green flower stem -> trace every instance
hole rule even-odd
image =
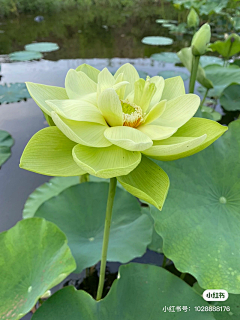
[[[165,268],[167,263],[167,259],[168,260],[166,256],[164,254],[163,257],[162,268]]]
[[[194,93],[195,84],[197,75],[198,68],[200,57],[201,56],[196,56],[192,55],[192,64],[190,80],[189,85],[189,93]]]
[[[105,275],[106,266],[107,254],[109,239],[110,230],[112,214],[113,203],[116,190],[117,179],[115,178],[111,178],[110,181],[108,197],[107,204],[105,222],[104,232],[103,243],[101,261],[100,274],[98,288],[97,295],[96,299],[97,301],[101,299],[104,285]]]
[[[180,279],[184,280],[184,279],[186,275],[186,273],[181,273],[180,278]]]
[[[90,181],[89,180],[89,174],[87,173],[82,175],[79,177],[79,182],[82,183]]]
[[[202,107],[204,103],[206,98],[209,91],[209,89],[206,89],[204,96],[201,102],[200,107]]]

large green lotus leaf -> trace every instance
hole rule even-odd
[[[180,63],[180,59],[178,57],[176,53],[170,52],[161,52],[163,53],[159,53],[151,55],[151,59],[162,62],[167,63]]]
[[[69,245],[77,263],[77,267],[76,272],[81,272],[82,270],[95,264],[100,260],[101,255],[106,208],[109,184],[105,182],[89,182],[73,186],[65,190],[57,196],[47,201],[36,211],[35,215],[45,218],[55,223],[66,235],[68,239]],[[140,257],[145,253],[147,245],[151,242],[152,234],[152,223],[147,215],[141,213],[140,205],[136,198],[125,191],[117,187],[114,203],[111,229],[108,252],[108,261],[117,261],[125,263],[136,257]]]
[[[216,51],[225,58],[227,59],[232,56],[240,52],[240,36],[239,36],[236,34],[230,34],[226,40],[224,41],[219,41],[219,40],[211,44],[210,43],[210,48],[214,51]]]
[[[158,253],[162,253],[162,249],[163,243],[162,239],[158,233],[156,232],[154,226],[153,228],[152,240],[151,242],[148,246],[148,250],[149,249]],[[143,213],[147,214],[154,224],[154,221],[150,213],[150,211],[153,206],[151,205],[147,206],[142,206],[141,209]]]
[[[8,132],[1,130],[0,131],[0,167],[11,155],[11,148],[14,143],[14,141],[10,134]]]
[[[186,73],[181,71],[169,70],[164,70],[160,72],[159,71],[158,75],[161,76],[165,79],[172,78],[172,77],[181,76],[181,79],[182,77],[183,81],[185,81],[189,79],[189,75]]]
[[[168,320],[172,319],[183,320],[214,320],[213,314],[208,312],[195,312],[194,307],[199,305],[204,306],[208,305],[192,288],[179,278],[162,268],[156,266],[132,263],[121,267],[120,268],[118,279],[114,281],[109,293],[105,298],[97,302],[88,294],[82,290],[78,291],[71,287],[66,287],[56,293],[43,304],[32,317],[32,320],[63,320],[67,319],[76,320],[154,320]],[[187,312],[181,311],[170,312],[163,309],[170,306],[187,306]]]
[[[231,85],[226,88],[223,92],[221,97],[220,98],[220,102],[223,107],[227,110],[229,111],[233,111],[240,110],[240,85],[236,84],[238,85]],[[240,70],[239,71],[240,73]]]
[[[209,65],[215,64],[220,65],[222,65],[222,67],[224,63],[223,59],[222,59],[218,57],[212,56],[206,56],[204,55],[200,57],[200,64],[203,68]]]
[[[20,51],[9,54],[9,57],[11,61],[27,61],[40,59],[44,56],[39,52],[33,51]]]
[[[218,65],[210,65],[204,68],[207,78],[213,83],[214,87],[214,92],[212,95],[219,97],[220,97],[225,88],[232,84],[240,84],[240,69],[236,65],[227,67],[223,67]]]
[[[22,101],[20,100],[31,98],[26,87],[25,83],[12,83],[14,84],[10,84],[0,85],[0,104],[4,103],[12,103]]]
[[[190,72],[191,72],[192,64],[192,56],[191,47],[187,48],[184,48],[180,50],[177,54],[183,64],[188,70]],[[199,65],[198,68],[197,77],[197,81],[203,86],[208,89],[214,88],[213,87],[213,85],[210,80],[207,79],[204,69]]]
[[[150,45],[162,45],[160,46],[171,45],[173,42],[174,41],[170,38],[158,36],[148,36],[150,37],[145,37],[142,39],[142,43]]]
[[[222,307],[222,310],[225,310],[224,306],[225,307],[226,306],[230,307],[230,311],[215,312],[214,315],[215,319],[218,320],[239,320],[240,318],[240,295],[233,294],[229,294],[229,299],[228,297],[227,301],[219,302],[216,303],[216,307]]]
[[[1,270],[0,279],[1,284],[0,297],[0,320],[6,320],[11,319],[13,320],[20,319],[33,308],[39,298],[47,291],[59,283],[69,275],[75,269],[76,265],[68,246],[66,237],[58,227],[52,223],[40,218],[31,218],[19,222],[11,229],[0,234],[0,244],[1,248],[0,255],[0,266]]]
[[[25,45],[24,49],[28,51],[43,52],[48,52],[55,51],[59,49],[59,47],[56,43],[46,42],[40,42],[38,43],[34,43],[26,45]]]
[[[240,120],[231,123],[228,131],[212,145],[205,150],[195,155],[182,160],[160,164],[163,169],[170,175],[171,187],[162,212],[154,209],[151,212],[155,221],[155,229],[163,239],[163,251],[166,256],[173,261],[178,270],[192,274],[203,288],[218,288],[224,289],[231,293],[240,293],[240,273],[239,269],[240,261],[240,235],[239,231],[240,225],[240,172],[239,168],[240,158]]]
[[[33,193],[29,196],[24,206],[23,213],[23,219],[33,217],[38,208],[46,201],[55,196],[56,196],[64,190],[71,186],[75,185],[79,183],[79,177],[55,177],[51,179],[50,180],[50,181],[45,183],[39,187],[35,189]]]

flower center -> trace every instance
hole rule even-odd
[[[123,126],[127,126],[135,128],[139,126],[140,124],[144,122],[143,116],[142,114],[142,110],[140,107],[133,103],[131,103],[127,100],[120,100],[121,102],[123,114]]]

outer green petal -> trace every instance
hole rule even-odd
[[[166,161],[174,160],[192,155],[206,148],[221,136],[228,128],[219,124],[215,121],[210,120],[202,118],[193,118],[188,121],[185,125],[178,129],[178,130],[172,137],[166,140],[161,141],[158,143],[164,144],[168,143],[168,140],[170,139],[182,137],[182,138],[186,138],[190,136],[193,137],[198,137],[207,133],[207,137],[202,144],[197,147],[190,149],[186,150],[182,150],[179,154],[168,156],[163,155],[159,156],[151,155],[151,157],[159,160]],[[155,147],[158,148],[157,144]],[[147,152],[149,152],[150,148]],[[146,153],[146,151],[143,152]]]
[[[177,130],[176,128],[170,127],[166,127],[155,125],[146,125],[144,124],[136,128],[145,134],[152,140],[159,140],[166,139],[173,135]]]
[[[166,108],[166,100],[162,100],[162,101],[158,103],[149,111],[144,119],[144,124],[148,124],[159,118],[165,110]]]
[[[54,176],[77,176],[86,173],[86,171],[81,169],[74,161],[72,155],[72,149],[76,144],[63,135],[60,130],[56,126],[51,126],[43,129],[36,133],[30,140],[24,150],[22,156],[20,160],[20,168],[38,173],[45,175]]]
[[[110,88],[101,93],[98,100],[98,106],[102,113],[105,119],[111,127],[112,126],[122,126],[123,124],[123,116],[121,103],[117,94],[114,89]]]
[[[142,157],[141,163],[131,172],[128,175],[124,176],[117,177],[118,180],[127,191],[137,197],[153,205],[160,210],[162,209],[165,200],[168,192],[169,186],[169,179],[167,174],[157,165],[145,156]]]
[[[81,121],[93,122],[98,123],[106,126],[106,122],[104,118],[98,108],[92,104],[88,102],[80,100],[73,100],[70,99],[66,100],[49,100],[45,102],[50,106],[50,108],[54,111],[59,115],[65,118],[70,120]]]
[[[78,72],[72,69],[70,69],[66,75],[65,84],[66,91],[69,98],[70,99],[83,99],[87,101],[96,105],[96,101],[97,85],[94,81],[87,76],[84,72],[80,71]]]
[[[141,159],[141,152],[128,151],[113,145],[109,147],[105,148],[93,148],[80,145],[76,145],[73,150],[73,157],[77,164],[80,166],[90,174],[102,178],[109,178],[128,174],[140,163]]]
[[[63,100],[68,99],[68,96],[65,89],[64,88],[45,85],[32,83],[30,82],[26,82],[26,85],[29,92],[31,96],[39,107],[41,108],[43,112],[50,116],[51,114],[52,109],[47,105],[45,101],[48,100],[55,100],[53,99]]]
[[[83,64],[79,66],[76,69],[76,71],[80,71],[84,72],[87,76],[95,82],[97,83],[98,79],[98,75],[100,72],[99,70],[87,64]]]
[[[197,95],[193,94],[185,94],[185,95],[175,98],[167,102],[167,105],[165,110],[163,113],[153,124],[157,124],[159,125],[178,128],[182,126],[193,117],[193,116],[196,112],[198,108],[200,103],[200,99]]]
[[[119,127],[115,127],[107,128],[104,133],[105,137],[115,145],[119,146],[121,148],[131,151],[142,151],[147,149],[151,147],[153,143],[151,139],[148,136],[137,129],[125,126],[117,126]]]
[[[185,94],[185,90],[184,83],[181,77],[179,76],[171,78],[165,80],[165,84],[162,95],[161,99],[163,100],[164,99],[169,100],[173,99],[177,97]]]
[[[155,84],[156,88],[156,91],[152,99],[150,104],[150,108],[152,107],[160,101],[161,99],[165,84],[164,78],[159,76],[155,76],[150,79],[150,82]]]
[[[126,88],[121,88],[119,95],[120,98],[123,99],[132,91],[134,90],[134,83],[139,79],[139,75],[137,71],[131,64],[127,63],[126,63],[117,70],[114,76],[115,79],[118,79],[117,78],[120,73],[123,73],[123,76],[122,81],[128,81],[129,83]]]
[[[192,149],[194,149],[201,145],[207,137],[207,135],[205,134],[196,138],[192,137],[171,137],[167,139],[158,141],[156,141],[152,147],[147,150],[146,149],[143,153],[150,157],[154,158],[155,159],[162,160],[162,158],[166,158],[166,160],[171,160],[172,157],[177,158],[179,154],[184,153]]]
[[[85,122],[69,120],[59,116],[54,110],[51,114],[53,120],[56,125],[62,132],[65,135],[71,140],[78,143],[88,146],[95,147],[106,147],[112,144],[104,137],[104,132],[108,127],[103,125],[90,122]]]

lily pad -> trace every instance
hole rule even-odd
[[[150,37],[145,37],[142,39],[142,43],[150,45],[162,45],[160,46],[170,45],[174,42],[173,41],[171,38],[156,36],[148,36]]]
[[[29,51],[42,52],[50,52],[55,51],[59,49],[59,47],[56,43],[46,42],[38,42],[40,43],[35,43],[29,44],[24,47],[25,49],[25,50]]]
[[[29,197],[26,202],[24,206],[23,213],[23,217],[24,219],[28,218],[33,217],[38,208],[46,201],[57,195],[69,187],[74,185],[79,184],[79,177],[55,177],[51,179],[50,180],[50,181],[45,183],[39,187],[34,190],[34,191]]]
[[[170,70],[164,70],[160,72],[159,71],[158,75],[161,76],[165,79],[171,78],[172,77],[181,76],[183,80],[184,81],[185,81],[189,79],[189,75],[185,73],[180,71]]]
[[[224,62],[223,59],[222,59],[218,57],[210,56],[205,56],[205,55],[200,57],[200,63],[203,68],[209,65],[215,64],[223,66]]]
[[[11,84],[0,85],[0,104],[4,103],[12,103],[22,101],[20,100],[31,98],[31,97],[26,87],[25,83],[9,83]]]
[[[169,272],[162,268],[151,265],[131,264],[120,267],[119,276],[114,282],[107,297],[97,302],[88,294],[82,290],[78,291],[71,287],[66,287],[57,292],[42,305],[33,316],[31,320],[63,320],[67,319],[76,320],[126,320],[133,319],[144,320],[148,319],[155,320],[169,320],[175,318],[179,320],[192,320],[193,318],[197,320],[214,320],[212,313],[206,312],[195,312],[194,307],[198,305],[207,306],[207,303],[189,286],[183,281]],[[165,308],[171,306],[180,306],[180,311],[170,312]],[[187,312],[182,311],[182,306],[187,306]]]
[[[230,85],[235,83],[236,84],[240,84],[240,68],[239,68],[235,65],[233,66],[223,67],[216,65],[210,65],[204,68],[206,76],[213,84],[214,86],[214,96],[220,97],[224,90],[226,88]]]
[[[146,78],[148,75],[148,73],[140,70],[138,70],[139,77],[145,79],[146,79]]]
[[[170,52],[164,52],[160,53],[151,55],[151,59],[162,62],[167,63],[180,63],[180,60],[176,53]]]
[[[14,143],[14,141],[10,134],[8,132],[1,130],[0,131],[0,167],[4,162],[8,161],[7,160],[11,155],[11,148]]]
[[[226,40],[225,41],[221,41],[219,40],[215,42],[209,46],[213,51],[216,51],[225,58],[227,59],[232,56],[240,52],[240,36],[236,34],[230,34]]]
[[[0,319],[5,320],[9,319],[16,320],[21,318],[31,310],[41,296],[47,291],[59,283],[69,274],[75,269],[76,265],[69,248],[67,245],[67,240],[64,234],[52,223],[40,218],[33,218],[20,221],[11,229],[0,234],[0,243],[1,247],[0,258],[1,275],[0,276],[1,285],[0,298]]]
[[[24,61],[37,60],[42,58],[43,57],[42,53],[33,51],[19,51],[10,54],[9,57],[11,61]]]
[[[177,269],[183,272],[192,274],[198,281],[200,286],[205,289],[211,288],[226,289],[229,293],[240,294],[240,272],[238,267],[240,263],[240,236],[239,232],[240,224],[240,218],[239,214],[240,208],[240,174],[239,170],[240,156],[240,119],[231,123],[228,131],[212,145],[205,150],[193,156],[184,159],[171,162],[162,162],[161,167],[170,175],[171,187],[165,204],[161,213],[153,207],[151,213],[155,221],[155,229],[163,239],[163,251],[166,256],[173,261]]]
[[[223,92],[221,97],[220,98],[220,102],[223,107],[227,110],[229,111],[233,111],[240,110],[240,85],[238,84],[236,85],[231,85],[226,88]],[[240,73],[240,68],[239,71]]]
[[[67,236],[70,248],[77,263],[77,273],[97,263],[101,257],[102,244],[107,201],[108,189],[109,184],[105,182],[88,182],[70,187],[66,189],[58,195],[50,199],[41,205],[36,212],[35,216],[43,217],[55,223]],[[141,208],[137,199],[125,191],[117,187],[114,203],[107,261],[117,261],[125,263],[136,257],[140,257],[145,253],[147,246],[151,241],[152,237],[152,223],[148,216],[141,213]]]
[[[207,119],[213,120],[216,121],[220,121],[222,117],[222,115],[218,112],[213,109],[213,108],[206,106],[202,106],[201,110],[202,114],[201,116]]]

